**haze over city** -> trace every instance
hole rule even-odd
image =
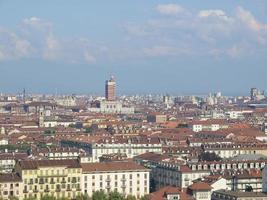
[[[128,0],[108,1],[78,1],[71,0],[45,1],[41,2],[32,0],[22,1],[9,1],[1,0],[0,8],[0,92],[13,93],[21,92],[24,88],[31,93],[61,93],[92,93],[101,94],[105,91],[101,83],[113,74],[120,85],[118,94],[138,94],[159,93],[182,94],[206,94],[211,91],[221,91],[225,94],[234,95],[245,95],[250,87],[264,88],[267,84],[266,74],[267,50],[267,2],[263,0],[233,0],[215,1],[211,0],[199,1],[192,0],[184,1],[137,0],[133,1]]]

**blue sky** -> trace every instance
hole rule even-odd
[[[102,0],[48,0],[44,1],[28,0],[0,0],[0,92],[18,92],[25,88],[30,92],[47,93],[52,93],[56,90],[60,93],[94,93],[103,94],[103,81],[113,74],[117,79],[119,93],[160,93],[183,94],[203,94],[212,91],[221,91],[226,94],[247,94],[250,87],[258,87],[267,90],[267,2],[263,0],[226,0],[222,1],[206,0],[169,1],[163,0],[116,0],[112,1]]]

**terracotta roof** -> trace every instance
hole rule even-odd
[[[190,190],[202,191],[203,190],[211,190],[212,188],[210,185],[204,182],[198,182],[194,183],[188,187]]]
[[[22,181],[22,179],[18,174],[14,173],[9,173],[11,174],[0,174],[0,183],[9,182],[18,182]]]
[[[165,187],[164,187],[150,194],[149,197],[150,200],[167,200],[167,195],[170,194],[176,194],[180,196],[179,200],[187,200],[192,199],[191,197],[181,190],[181,188],[172,186],[167,186]]]
[[[84,173],[85,172],[92,172],[109,171],[130,171],[134,170],[149,171],[149,170],[144,167],[137,164],[133,162],[109,162],[105,163],[85,163],[81,164]]]
[[[65,159],[67,160],[25,160],[19,161],[18,165],[20,165],[22,169],[27,169],[25,170],[32,169],[38,169],[40,167],[45,167],[62,166],[66,166],[68,168],[81,168],[80,164],[79,164],[78,160],[74,159],[68,159],[70,160]]]

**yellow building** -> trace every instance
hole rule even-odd
[[[81,194],[80,179],[81,181],[82,170],[78,160],[24,160],[17,162],[15,168],[22,178],[23,184],[23,194],[20,199],[32,197],[39,199],[45,195],[49,195],[54,196],[58,198],[62,197],[66,197],[72,199]]]

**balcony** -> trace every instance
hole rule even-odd
[[[125,188],[126,188],[126,184],[124,184],[120,187]]]
[[[38,189],[34,189],[33,191],[34,193],[38,193],[40,191]]]
[[[49,189],[45,189],[44,192],[49,192],[50,190]]]
[[[112,179],[108,178],[107,177],[106,182],[111,182],[111,180]]]
[[[112,187],[109,185],[107,185],[106,188],[109,189]]]
[[[61,190],[62,189],[58,188],[57,187],[56,192],[61,192]]]
[[[23,193],[28,193],[28,190],[25,190],[24,188]]]
[[[126,181],[126,178],[125,177],[120,180],[122,181]]]

